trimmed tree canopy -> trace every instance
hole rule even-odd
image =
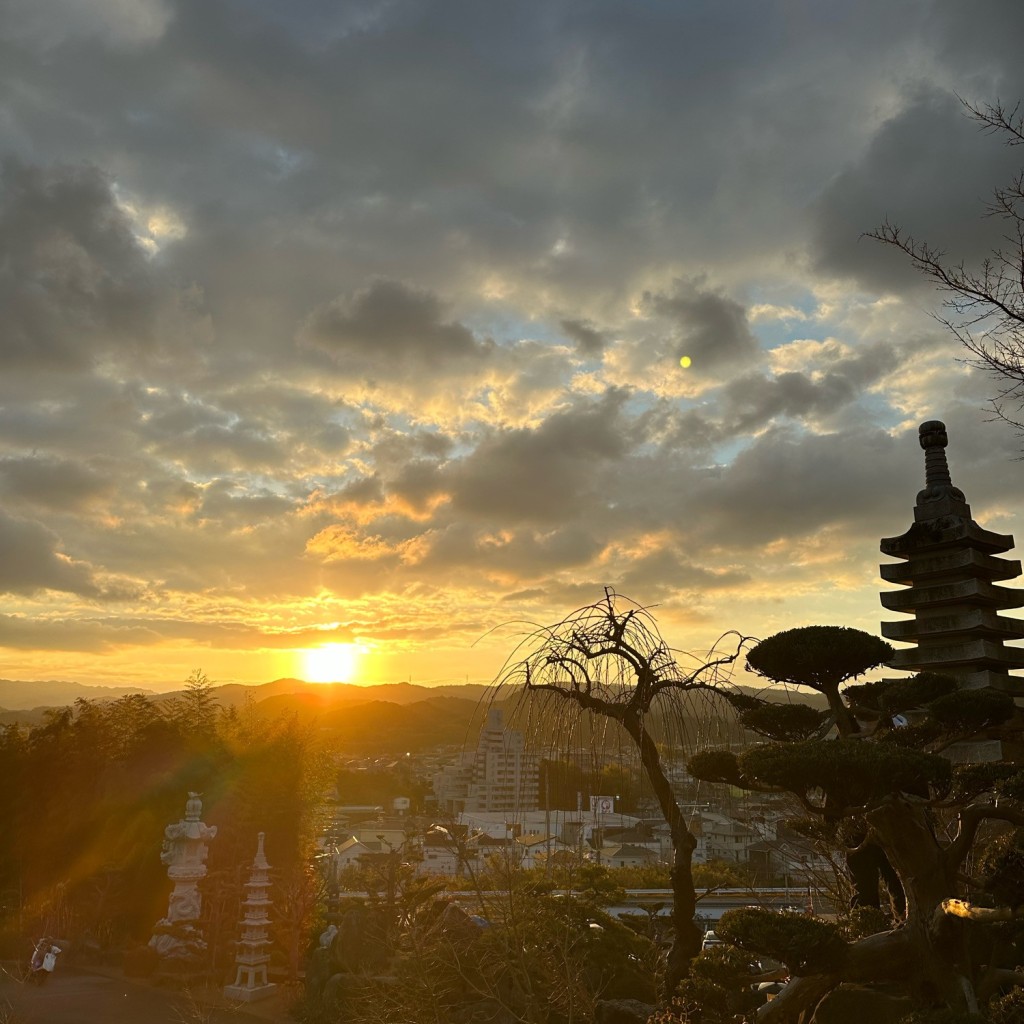
[[[757,674],[776,682],[808,686],[820,692],[835,690],[840,684],[890,660],[895,652],[887,642],[857,629],[835,626],[808,626],[780,632],[760,642],[747,655],[747,667]]]
[[[795,974],[826,971],[839,965],[846,955],[847,945],[837,927],[831,923],[793,912],[778,912],[756,907],[748,907],[727,911],[716,926],[716,934],[724,940],[757,955],[767,955],[782,961]]]
[[[902,792],[926,795],[930,789],[940,792],[948,791],[951,774],[951,763],[943,757],[887,744],[871,744],[856,740],[833,740],[767,744],[749,749],[739,756],[738,765],[741,776],[754,782],[804,795],[819,789],[840,808],[873,803],[894,792]]]

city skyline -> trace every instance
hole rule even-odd
[[[430,683],[493,680],[529,623],[547,625],[600,598],[606,585],[652,610],[669,645],[698,655],[729,630],[756,637],[816,622],[880,631],[879,539],[904,533],[925,474],[917,425],[933,418],[947,423],[951,474],[985,529],[1022,536],[1019,436],[986,407],[997,388],[934,317],[943,300],[899,253],[864,236],[888,219],[972,265],[1001,240],[984,204],[1020,171],[1022,152],[979,130],[962,106],[1024,98],[1016,41],[1024,23],[1019,5],[991,4],[984,17],[951,0],[902,3],[524,3],[509,7],[424,0],[348,4],[167,0],[15,1],[0,16],[0,294],[6,314],[0,329],[0,678],[175,688],[198,666],[215,682],[279,679]]]

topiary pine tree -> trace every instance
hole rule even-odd
[[[838,925],[754,909],[727,914],[717,930],[722,937],[751,955],[770,956],[788,965],[793,977],[776,999],[759,1009],[758,1021],[810,1021],[825,998],[835,1010],[849,992],[844,982],[871,989],[901,990],[912,1006],[941,1013],[976,1014],[1013,985],[1024,985],[1018,942],[1024,937],[1016,922],[1024,920],[1024,887],[1019,878],[1024,859],[1024,766],[1007,761],[955,766],[948,754],[956,742],[992,738],[1019,742],[1022,729],[1012,698],[998,692],[960,691],[953,679],[926,673],[907,679],[841,686],[873,666],[870,658],[884,655],[884,641],[837,627],[813,627],[772,636],[750,652],[747,663],[767,678],[810,686],[829,697],[829,709],[816,722],[808,709],[799,730],[791,710],[774,717],[748,696],[735,701],[743,722],[771,740],[740,754],[711,750],[691,758],[688,769],[694,777],[763,792],[789,792],[799,800],[808,816],[803,830],[840,850],[875,849],[905,896],[888,927],[857,938]],[[993,839],[994,822],[1004,833]],[[797,653],[788,664],[785,651]]]

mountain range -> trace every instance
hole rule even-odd
[[[357,755],[399,756],[406,752],[421,752],[441,745],[474,747],[493,689],[483,684],[454,684],[428,687],[405,682],[362,686],[341,683],[315,684],[288,677],[259,685],[229,684],[212,687],[211,694],[221,708],[240,708],[249,703],[260,718],[290,718],[330,736],[333,748]],[[70,682],[33,682],[0,680],[0,722],[33,725],[43,722],[46,708],[68,706],[80,698],[88,700],[115,700],[129,693],[142,693],[156,701],[172,700],[183,692],[156,693],[137,687],[99,687]],[[702,731],[698,726],[709,710],[679,704],[675,721],[693,736]],[[537,742],[558,742],[558,714],[544,714],[534,722]],[[791,699],[783,690],[741,689],[775,701]],[[799,694],[795,699],[818,706],[824,703],[819,694]],[[722,728],[728,728],[727,721],[718,713],[712,713]],[[652,718],[653,731],[659,732],[660,714]],[[582,733],[590,732],[584,723]]]

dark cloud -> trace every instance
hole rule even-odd
[[[688,531],[707,542],[728,549],[757,547],[782,538],[808,538],[825,527],[846,524],[858,535],[884,529],[881,524],[898,518],[896,511],[909,493],[907,479],[916,480],[914,438],[904,434],[899,440],[882,431],[863,428],[834,434],[808,435],[785,430],[769,430],[736,456],[729,465],[706,475],[692,497],[692,508],[700,512],[687,523]]]
[[[114,484],[103,469],[94,469],[71,460],[44,456],[12,456],[0,459],[0,494],[8,501],[24,501],[60,510],[83,509],[101,498],[111,494]]]
[[[589,322],[569,319],[563,319],[560,323],[562,329],[565,333],[574,343],[581,354],[587,356],[599,355],[605,348],[608,342],[606,337]]]
[[[98,355],[113,348],[145,349],[152,337],[157,300],[144,255],[133,235],[127,218],[114,202],[109,181],[95,168],[83,166],[43,170],[8,161],[3,168],[0,203],[0,304],[5,312],[0,328],[0,352],[9,367],[23,365],[79,370],[90,365]]]
[[[430,572],[470,568],[486,575],[496,574],[520,580],[527,580],[550,577],[564,570],[588,565],[603,548],[603,542],[582,524],[573,524],[557,529],[542,531],[524,528],[497,535],[491,531],[466,523],[456,523],[447,527],[431,539],[430,552],[420,565]]]
[[[91,597],[98,596],[99,590],[94,581],[90,568],[81,562],[75,562],[59,550],[59,540],[50,530],[36,522],[13,517],[0,510],[0,593],[31,595],[42,590],[51,590]]]
[[[0,615],[0,647],[19,650],[68,651],[94,653],[110,652],[120,646],[148,646],[161,640],[158,632],[145,626],[132,626],[119,623],[92,619],[60,619],[34,620],[25,616]]]
[[[720,292],[710,289],[702,281],[678,281],[670,293],[645,293],[643,303],[646,312],[663,323],[669,334],[676,363],[683,356],[689,356],[695,367],[714,369],[750,361],[760,351],[759,344],[750,329],[744,306]]]
[[[865,389],[895,370],[933,343],[929,338],[919,337],[900,344],[881,342],[865,345],[851,354],[832,360],[826,368],[815,374],[792,370],[771,376],[755,372],[732,380],[721,391],[724,431],[731,436],[741,436],[760,429],[779,418],[821,420],[836,416],[853,403],[863,400]]]
[[[680,591],[699,595],[705,592],[737,587],[750,581],[750,573],[732,569],[716,571],[692,563],[671,550],[662,550],[637,558],[627,570],[621,574],[616,582],[616,589],[621,593],[642,595],[645,601],[659,600],[667,595]]]
[[[621,460],[635,443],[632,423],[622,410],[628,396],[623,391],[610,391],[600,399],[548,417],[539,427],[502,431],[482,441],[475,450],[447,474],[455,509],[462,514],[489,519],[498,524],[522,522],[553,522],[576,515],[590,502],[604,500],[597,486],[607,466]]]
[[[921,85],[914,99],[882,126],[861,158],[836,176],[813,206],[812,255],[820,272],[853,278],[868,289],[884,292],[928,288],[903,254],[864,236],[888,221],[947,253],[952,261],[978,262],[1001,242],[1002,225],[984,215],[995,188],[1009,183],[1019,171],[1019,153],[980,132],[959,101],[947,91]]]
[[[416,369],[442,372],[447,364],[479,361],[491,351],[491,344],[478,342],[471,331],[461,324],[444,320],[444,306],[434,294],[394,281],[380,280],[348,299],[336,300],[317,309],[307,319],[300,336],[304,341],[328,354],[341,372],[374,373],[384,377],[403,376]]]
[[[202,492],[202,499],[196,511],[198,517],[215,521],[229,527],[250,527],[254,524],[285,516],[294,511],[295,503],[279,494],[264,488],[241,488],[231,480],[214,480]]]

